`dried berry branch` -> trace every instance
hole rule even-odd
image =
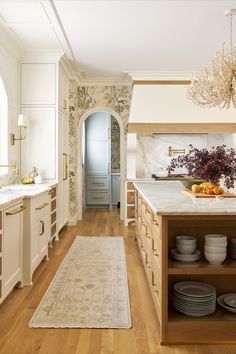
[[[183,156],[181,156],[172,159],[168,168],[169,173],[179,167],[181,168],[185,167],[187,170],[189,175],[195,178],[199,178],[212,183],[218,186],[220,178],[224,178],[224,185],[228,188],[233,188],[236,180],[236,154],[233,148],[226,149],[226,145],[223,145],[215,147],[213,146],[209,151],[205,148],[200,150],[201,149],[194,148],[191,144],[190,147],[189,153]]]

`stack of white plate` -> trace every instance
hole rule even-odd
[[[218,304],[229,311],[235,314],[236,314],[236,293],[227,293],[229,294],[224,294],[219,296],[217,299]]]
[[[184,314],[188,316],[195,317],[200,317],[211,314],[215,311],[216,305],[216,289],[211,285],[206,283],[193,281],[184,281],[175,284],[173,294],[173,305],[175,309]]]

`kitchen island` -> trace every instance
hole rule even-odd
[[[201,343],[236,343],[236,314],[230,312],[217,305],[214,314],[195,318],[187,316],[175,310],[172,305],[173,291],[173,284],[186,280],[203,282],[215,286],[218,295],[236,292],[236,261],[227,256],[226,260],[219,266],[210,266],[204,256],[204,234],[226,234],[228,239],[236,236],[236,198],[191,198],[185,195],[181,191],[183,187],[180,182],[160,182],[140,183],[136,182],[135,187],[135,202],[136,236],[160,325],[160,340],[162,344],[175,343]],[[202,257],[199,261],[188,263],[179,262],[171,259],[170,250],[176,247],[176,239],[177,235],[191,235],[197,237],[197,247],[200,251]]]

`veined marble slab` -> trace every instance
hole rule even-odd
[[[3,209],[9,206],[13,203],[20,202],[24,198],[28,198],[33,197],[42,193],[50,189],[55,186],[56,186],[56,183],[52,182],[53,183],[32,184],[28,185],[18,184],[14,184],[6,186],[1,189],[0,190],[0,209]]]
[[[236,215],[236,198],[194,198],[184,195],[181,191],[185,187],[179,182],[168,181],[166,182],[152,182],[146,183],[138,182],[134,182],[134,185],[151,208],[153,212],[162,215],[197,215],[195,214],[204,215]]]

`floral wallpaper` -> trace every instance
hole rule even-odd
[[[75,82],[71,82],[70,89],[69,123],[69,191],[70,211],[70,215],[72,218],[78,213],[78,198],[77,194],[78,186],[78,149],[77,132],[79,120],[89,109],[97,107],[107,107],[113,109],[121,118],[124,124],[125,130],[126,131],[129,113],[131,99],[132,89],[131,85],[123,86],[77,86]],[[114,143],[114,151],[113,156],[117,155],[117,148]],[[113,158],[113,163],[117,165],[115,162],[116,158]]]
[[[113,116],[111,119],[111,168],[112,172],[115,172],[120,170],[120,129],[119,124],[115,118]]]

